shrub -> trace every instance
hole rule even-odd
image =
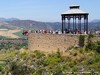
[[[91,39],[95,36],[93,34],[89,34],[87,40],[86,50],[87,49],[94,50],[96,47],[94,41],[93,43]]]
[[[70,46],[66,51],[71,50],[75,47],[74,46]]]
[[[99,44],[96,48],[96,50],[99,54],[100,52],[100,46]]]
[[[84,46],[85,42],[85,36],[84,35],[80,35],[79,38],[79,46],[82,47]]]
[[[77,56],[78,55],[76,51],[73,55],[73,56]]]
[[[86,47],[87,49],[94,50],[96,46],[95,45],[93,42],[89,42]]]
[[[45,56],[45,54],[37,50],[35,51],[34,52],[34,53],[37,59],[41,58],[41,57]]]
[[[100,41],[97,41],[96,43],[97,47],[96,45],[96,50],[99,54],[100,52]]]
[[[58,49],[56,54],[59,59],[61,57],[61,53],[59,49]]]

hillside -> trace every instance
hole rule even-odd
[[[79,40],[80,40],[79,45],[80,46],[75,48],[73,47],[69,47],[71,48],[67,49],[64,51],[58,49],[58,51],[54,53],[43,52],[39,50],[32,51],[27,49],[27,44],[25,44],[21,45],[22,44],[16,43],[19,45],[13,46],[15,45],[9,42],[5,47],[0,50],[0,75],[100,75],[100,41],[92,42],[92,38],[93,37],[92,33],[91,36],[90,34],[87,40],[89,41],[85,44],[83,39],[84,35],[80,35]],[[20,49],[19,47],[20,46]]]
[[[7,19],[3,18],[0,18],[0,28],[13,29],[19,29],[17,28],[22,29],[31,29],[32,30],[36,29],[43,30],[41,29],[48,30],[46,29],[51,30],[61,30],[61,22],[43,22],[31,20],[22,20],[14,18]],[[94,20],[90,22],[89,23],[89,30],[93,30],[92,31],[96,30],[100,30],[100,20]],[[83,29],[83,25],[82,23],[82,27]],[[72,26],[72,25],[71,24],[71,26]]]
[[[14,20],[14,21],[7,21],[7,23],[8,23],[14,26],[17,26],[23,28],[23,29],[31,29],[31,28],[40,29],[43,30],[44,29],[54,30],[57,29],[57,28],[60,29],[60,27],[59,27],[61,23],[56,23],[56,22],[55,23],[49,23],[49,22],[39,22],[39,21],[32,21],[32,20]],[[56,28],[56,27],[58,27]]]
[[[22,49],[20,50],[4,50],[0,51],[0,75],[8,75],[8,73],[12,75],[52,75],[50,74],[57,75],[79,75],[77,74],[82,75],[80,74],[85,75],[96,75],[94,74],[99,75],[100,73],[100,54],[94,51],[89,50],[85,51],[84,49],[81,49],[70,51],[65,52],[63,56],[62,53],[58,52],[54,54],[49,54],[49,55],[44,53],[40,51],[29,51],[26,49]]]
[[[12,25],[8,23],[5,21],[0,21],[0,29],[10,29],[10,30],[14,29],[18,29],[20,27]]]
[[[42,29],[55,30],[61,30],[61,23],[59,22],[42,22],[30,20],[14,20],[12,21],[7,21],[8,24],[18,27],[25,29],[33,29],[31,28],[42,30]],[[100,21],[93,21],[95,22],[91,21],[93,22],[89,22],[89,30],[100,30]],[[82,23],[82,29],[84,27]],[[72,25],[71,24],[71,26],[72,26]]]

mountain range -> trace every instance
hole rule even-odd
[[[24,29],[31,29],[31,30],[36,29],[43,30],[41,29],[48,30],[61,30],[61,22],[43,22],[31,20],[22,20],[15,18],[11,18],[7,19],[3,18],[0,18],[0,28],[13,29],[19,29],[17,28]],[[94,20],[90,22],[89,23],[89,30],[93,30],[91,31],[96,30],[100,30],[100,20]],[[83,26],[82,25],[82,27],[83,27]]]
[[[21,19],[15,18],[6,18],[8,19],[4,18],[0,18],[0,21],[10,21],[19,20]]]

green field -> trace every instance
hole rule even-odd
[[[23,33],[23,31],[18,32],[15,33],[13,33],[23,39],[27,39],[27,36],[25,36],[21,33]]]
[[[8,37],[0,36],[0,40],[4,39],[8,39],[6,38]]]

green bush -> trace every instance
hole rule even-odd
[[[95,36],[93,34],[89,34],[87,40],[86,50],[87,49],[94,50],[96,47],[94,42],[92,42],[92,38]]]
[[[100,53],[100,45],[96,47],[96,51],[99,53]]]
[[[99,54],[100,52],[100,41],[97,41],[96,44],[96,50]]]
[[[88,36],[88,40],[87,38],[88,42],[91,42],[91,39],[95,36],[93,34],[89,34]]]
[[[82,47],[84,46],[85,42],[85,35],[80,35],[79,38],[79,46]]]
[[[34,56],[35,55],[37,59],[42,58],[44,55],[45,57],[45,54],[37,50],[35,50],[34,52]]]
[[[95,43],[91,42],[89,42],[86,47],[86,48],[91,50],[95,50],[96,46],[95,47]]]

